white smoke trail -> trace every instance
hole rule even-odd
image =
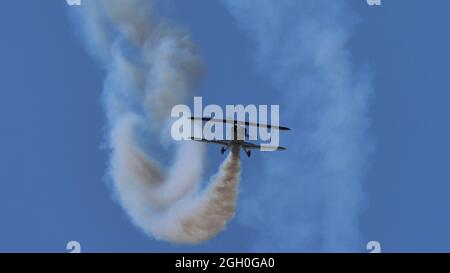
[[[165,168],[162,163],[152,158],[142,147],[146,144],[156,150],[162,148],[157,144],[165,137],[164,132],[173,106],[186,101],[190,94],[193,84],[201,72],[201,61],[194,46],[186,34],[175,29],[157,17],[151,1],[133,0],[97,0],[83,3],[84,32],[91,51],[106,68],[108,73],[105,84],[104,96],[109,125],[109,141],[112,152],[111,161],[111,174],[115,191],[120,202],[136,225],[155,238],[178,243],[198,243],[209,239],[223,229],[235,210],[240,168],[238,151],[234,150],[221,167],[217,176],[206,189],[200,190],[199,184],[203,168],[204,148],[201,144],[186,142],[179,144],[170,166]]]
[[[353,251],[364,248],[365,244],[359,241],[358,217],[362,197],[361,182],[371,148],[367,135],[368,122],[367,118],[368,100],[371,93],[371,76],[352,64],[347,44],[356,19],[344,1],[316,0],[260,0],[256,1],[224,0],[226,5],[236,20],[238,27],[246,31],[255,46],[255,57],[262,72],[268,75],[280,93],[276,96],[281,98],[282,122],[287,124],[298,132],[295,139],[283,138],[281,142],[289,148],[286,154],[275,159],[267,158],[263,161],[264,166],[254,179],[258,186],[252,188],[252,195],[244,198],[239,220],[256,231],[259,236],[254,246],[257,251]]]
[[[112,134],[112,141],[115,148],[113,155],[113,175],[121,203],[126,209],[137,226],[156,238],[179,243],[197,243],[209,239],[224,228],[227,221],[234,215],[239,179],[240,164],[238,147],[234,148],[221,167],[217,176],[209,187],[200,192],[195,191],[192,187],[197,181],[188,182],[175,171],[170,172],[173,177],[165,179],[161,170],[137,148],[132,132],[138,121],[136,116],[129,115],[121,119]],[[181,152],[186,154],[182,160],[185,167],[191,166],[185,159],[190,159],[191,152],[197,152],[191,148],[184,148],[188,150]],[[187,172],[183,172],[182,176],[187,176]]]

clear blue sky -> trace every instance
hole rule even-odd
[[[65,252],[65,244],[71,240],[81,241],[83,251],[247,251],[251,232],[233,220],[225,232],[201,246],[190,247],[176,246],[149,239],[130,223],[122,209],[111,199],[111,191],[104,182],[107,164],[107,151],[102,148],[105,119],[100,98],[104,73],[87,53],[75,31],[64,1],[4,0],[0,12],[0,90],[0,251],[40,251]],[[376,240],[381,242],[384,251],[450,251],[450,92],[450,33],[449,0],[412,0],[384,1],[381,7],[368,7],[364,1],[349,0],[351,8],[361,17],[349,44],[355,63],[368,65],[375,75],[373,96],[370,102],[371,135],[375,148],[363,182],[365,193],[365,207],[359,218],[359,226],[365,241]],[[273,88],[255,68],[249,41],[243,32],[237,29],[232,17],[219,1],[200,0],[193,4],[187,1],[175,1],[164,12],[176,22],[186,26],[201,49],[208,71],[200,87],[209,102],[254,104],[252,90],[265,90]],[[258,168],[262,156],[256,156],[256,160],[244,159],[245,173]],[[210,173],[221,160],[215,149],[210,152]],[[250,192],[245,187],[240,197],[245,199]],[[234,97],[226,96],[224,90],[233,90]],[[212,89],[217,90],[213,94],[205,92]]]

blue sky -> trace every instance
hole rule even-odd
[[[212,240],[199,246],[178,246],[150,239],[131,224],[123,211],[111,196],[111,191],[105,181],[108,152],[103,146],[105,118],[100,98],[104,74],[100,67],[87,53],[70,17],[71,11],[62,0],[42,1],[19,0],[3,2],[0,23],[2,38],[0,45],[1,72],[0,117],[1,130],[0,153],[0,252],[13,251],[65,252],[65,244],[71,240],[80,241],[83,251],[135,251],[139,252],[172,251],[247,251],[252,242],[252,230],[237,220],[233,220],[225,231]],[[373,89],[368,116],[371,120],[370,137],[375,148],[369,159],[369,166],[363,178],[364,198],[358,223],[363,242],[379,240],[383,251],[450,251],[450,201],[448,197],[450,177],[449,165],[450,161],[450,98],[449,87],[450,43],[448,1],[440,0],[424,1],[416,0],[384,1],[381,7],[370,7],[362,1],[347,1],[359,19],[348,44],[355,64],[368,67],[374,74]],[[200,48],[208,71],[198,88],[207,103],[280,103],[281,99],[267,95],[275,87],[258,68],[254,60],[253,44],[244,31],[237,27],[232,16],[221,2],[201,0],[193,4],[187,1],[173,1],[161,11],[172,20],[188,29],[194,41]],[[243,159],[243,182],[240,200],[251,198],[253,183],[245,184],[247,173],[256,172],[268,155],[257,154],[254,158]],[[212,173],[222,159],[217,149],[209,148],[208,174]],[[299,245],[297,250],[308,251]],[[360,250],[365,252],[365,243]],[[231,91],[232,97],[224,91]],[[238,204],[238,218],[241,210]]]

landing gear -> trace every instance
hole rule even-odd
[[[227,148],[225,147],[221,147],[221,153],[224,154],[224,152],[225,152]]]
[[[252,156],[251,155],[251,150],[247,150],[245,151],[248,157]]]

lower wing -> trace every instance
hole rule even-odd
[[[275,146],[254,144],[253,143],[244,142],[243,141],[242,146],[244,149],[259,149],[263,151],[279,151],[286,150],[286,148],[281,146]]]
[[[243,142],[240,146],[246,150],[251,149],[258,149],[262,151],[279,151],[286,150],[286,148],[281,146],[260,145],[247,142]],[[209,140],[202,138],[189,137],[192,140],[207,143],[211,143],[220,145],[229,146],[231,145],[232,141],[228,140]]]
[[[229,146],[231,143],[231,141],[227,140],[209,140],[202,138],[200,138],[190,137],[191,140],[202,142],[209,143],[217,144],[222,145]]]

